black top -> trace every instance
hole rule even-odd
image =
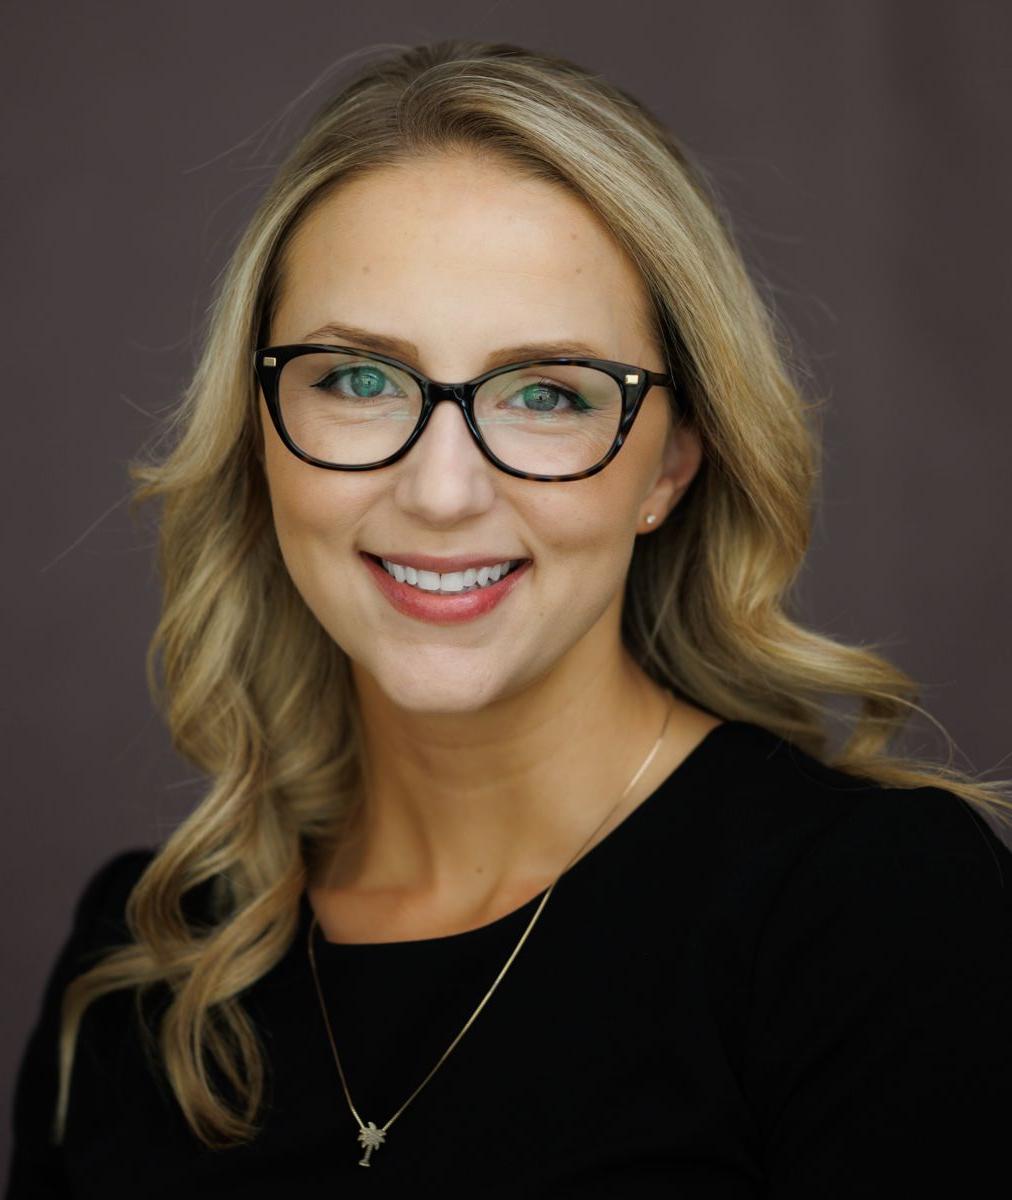
[[[14,1160],[7,1196],[171,1198],[366,1196],[780,1198],[801,1200],[934,1194],[977,1196],[1007,1173],[1012,1109],[1012,855],[971,807],[943,788],[889,789],[836,772],[757,725],[733,720],[715,728],[651,795],[563,876],[508,973],[455,1050],[390,1128],[367,1170],[325,1031],[306,954],[311,910],[303,894],[298,934],[285,958],[242,997],[268,1051],[270,1105],[257,1141],[223,1151],[208,1151],[191,1133],[168,1087],[144,1064],[128,992],[105,996],[85,1012],[76,1055],[65,1146],[47,1146],[56,1086],[56,1019],[60,990],[87,948],[124,937],[123,904],[152,850],[120,853],[95,874],[78,903],[74,927],[52,971],[16,1085]],[[396,943],[332,944],[316,932],[317,963],[351,1096],[363,1120],[382,1127],[424,1078],[485,994],[534,912],[541,895],[487,926],[448,936]]]

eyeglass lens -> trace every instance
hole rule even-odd
[[[565,475],[590,469],[602,460],[614,443],[623,411],[620,383],[596,368],[548,363],[520,368],[492,377],[480,386],[474,400],[474,417],[486,446],[507,466],[531,474]],[[371,358],[335,351],[306,353],[288,360],[280,373],[278,396],[282,422],[291,440],[310,457],[339,466],[359,466],[383,460],[398,452],[415,429],[423,406],[420,385],[407,373]]]

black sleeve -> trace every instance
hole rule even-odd
[[[88,881],[76,903],[71,931],[64,941],[45,985],[40,1011],[23,1053],[15,1084],[12,1130],[13,1134],[12,1155],[5,1200],[20,1200],[68,1197],[60,1147],[52,1142],[58,1079],[58,1033],[63,991],[69,981],[94,963],[87,951],[102,945],[118,943],[127,937],[121,918],[127,895],[154,854],[149,850],[131,850],[116,855],[99,868]]]
[[[743,1082],[762,1130],[771,1200],[827,1200],[925,1195],[1009,1194],[1012,1095],[1012,855],[967,803],[939,787],[888,789],[861,798],[840,825],[808,850],[784,881],[757,948],[752,985],[748,1047]]]

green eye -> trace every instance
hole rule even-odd
[[[539,412],[553,414],[570,411],[584,411],[591,407],[577,393],[546,381],[524,385],[516,395],[520,398],[520,404],[515,406],[529,412]],[[565,398],[565,405],[560,405],[559,397]]]
[[[363,399],[372,399],[382,394],[385,384],[390,382],[384,371],[374,364],[362,364],[354,366],[341,368],[331,372],[315,386],[324,391],[330,391],[336,387],[341,398]],[[341,391],[341,382],[346,380],[351,393]]]

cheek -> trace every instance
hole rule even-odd
[[[553,603],[563,606],[577,627],[592,624],[614,600],[624,586],[635,538],[638,495],[621,473],[609,474],[618,464],[617,458],[602,472],[583,481],[558,485],[558,492],[545,485],[549,493],[530,520],[536,533],[535,554],[540,554],[545,571],[540,575],[544,586],[552,595]]]
[[[265,467],[275,527],[283,550],[303,539],[333,536],[335,523],[330,517],[330,513],[340,513],[340,509],[330,503],[324,480],[318,480],[313,477],[322,473],[302,463],[282,448],[270,448],[267,453]]]
[[[265,411],[264,468],[276,531],[282,548],[296,549],[299,542],[316,542],[327,544],[338,543],[352,526],[359,510],[366,504],[366,494],[372,490],[366,476],[326,470],[309,465],[295,456],[282,444]]]
[[[345,649],[354,642],[355,624],[349,604],[348,578],[358,512],[353,496],[348,496],[339,475],[314,468],[290,456],[293,464],[267,464],[274,527],[282,560],[292,583],[307,607],[332,640]]]
[[[554,559],[569,558],[601,567],[610,560],[623,558],[635,529],[638,513],[639,494],[637,490],[639,475],[633,454],[623,461],[622,456],[630,447],[626,446],[604,470],[583,480],[568,483],[531,485],[545,487],[545,494],[532,519],[541,543]]]
[[[265,455],[265,469],[274,525],[281,554],[294,583],[311,607],[315,607],[313,593],[333,588],[334,572],[347,567],[346,556],[352,552],[355,529],[370,503],[368,483],[343,473],[326,471],[303,463],[280,445],[268,446]]]

